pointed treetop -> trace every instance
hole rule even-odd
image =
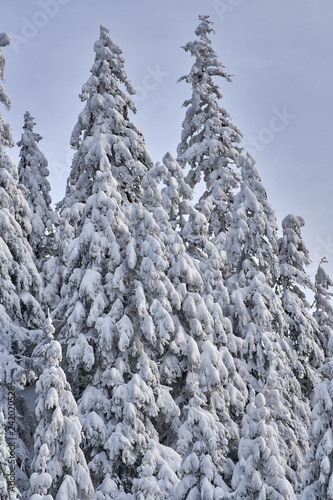
[[[315,294],[314,301],[315,311],[313,315],[319,325],[322,338],[321,339],[324,349],[326,358],[332,355],[333,349],[333,307],[331,299],[333,295],[331,288],[333,285],[333,281],[324,269],[323,264],[327,263],[326,258],[322,258],[315,277]]]
[[[43,137],[34,131],[35,121],[28,110],[24,115],[24,123],[21,138],[17,143],[20,149],[19,155],[20,157],[18,168],[20,188],[29,206],[30,210],[28,216],[31,227],[27,237],[33,251],[34,261],[39,272],[43,275],[42,269],[45,262],[57,251],[55,239],[55,228],[58,222],[58,218],[51,206],[51,187],[48,178],[50,173],[48,167],[48,162],[45,156],[39,148],[38,143]]]
[[[0,145],[2,148],[6,146],[10,147],[14,147],[14,141],[12,135],[12,131],[10,125],[5,121],[0,114]],[[10,108],[11,102],[9,97],[3,85],[0,82],[0,102],[4,104],[5,107],[8,111]],[[11,38],[5,33],[0,33],[0,47],[3,47],[9,44]],[[3,80],[3,77],[5,65],[5,59],[0,50],[0,80]]]
[[[119,104],[126,107],[127,105],[135,114],[136,110],[134,101],[126,94],[118,88],[118,82],[124,84],[127,91],[131,95],[135,94],[135,90],[128,78],[125,71],[124,66],[125,59],[122,56],[122,49],[108,36],[109,30],[101,24],[100,29],[100,36],[94,45],[94,50],[96,54],[94,63],[91,69],[92,75],[87,82],[82,88],[81,100],[84,101],[96,94],[102,95],[106,92],[121,97],[114,104]],[[73,146],[73,137],[71,143]]]
[[[282,220],[283,237],[278,241],[280,250],[279,254],[280,264],[280,268],[282,280],[290,283],[293,280],[300,285],[307,287],[311,290],[315,289],[305,269],[310,263],[309,253],[302,238],[301,229],[305,224],[304,219],[300,216],[289,214]],[[304,295],[299,288],[293,287],[294,291],[300,296]]]
[[[199,15],[198,17],[201,22],[198,27],[195,31],[195,33],[197,36],[201,36],[200,35],[212,32],[215,34],[215,30],[209,26],[215,24],[210,20],[210,16],[208,15]]]
[[[200,39],[188,43],[182,47],[185,51],[189,51],[192,56],[196,57],[196,61],[192,68],[191,74],[182,77],[177,81],[185,80],[190,83],[195,78],[200,81],[202,79],[211,85],[218,98],[222,97],[219,87],[214,84],[210,76],[223,76],[227,81],[231,82],[231,77],[225,70],[220,59],[216,55],[214,50],[211,45],[211,41],[208,35],[211,33],[215,34],[215,32],[211,26],[213,24],[208,15],[199,15],[200,25],[196,28],[195,33]]]
[[[130,94],[134,94],[134,89],[127,77],[124,67],[124,60],[121,49],[108,35],[106,27],[102,26],[99,39],[94,43],[95,58],[88,81],[82,86],[81,100],[86,102],[84,109],[80,114],[71,136],[70,145],[78,151],[74,156],[73,163],[67,187],[67,194],[76,192],[79,196],[82,189],[78,189],[77,183],[85,187],[85,192],[80,201],[84,202],[88,197],[97,171],[104,172],[111,170],[113,177],[118,184],[118,190],[121,194],[124,202],[137,201],[141,196],[141,182],[146,171],[154,165],[145,144],[142,132],[129,119],[129,111],[136,112],[134,101]],[[68,197],[63,203],[69,203]]]
[[[24,122],[23,129],[32,132],[34,127],[36,124],[34,117],[32,117],[29,111],[26,111],[24,115]],[[37,142],[43,138],[38,134],[34,133],[34,140]]]
[[[11,39],[9,35],[6,33],[0,33],[0,47],[2,47],[6,46],[10,43]]]
[[[241,132],[232,122],[228,111],[220,105],[219,100],[223,97],[219,85],[215,82],[214,77],[222,77],[230,82],[230,78],[212,46],[208,34],[213,31],[208,16],[200,16],[200,24],[196,31],[199,38],[187,43],[183,48],[191,53],[195,60],[190,73],[178,79],[191,84],[192,90],[192,96],[184,102],[183,106],[187,108],[186,114],[182,126],[181,141],[177,148],[177,160],[184,169],[190,167],[186,180],[193,189],[204,179],[205,186],[199,190],[204,191],[199,201],[200,211],[206,216],[209,227],[209,234],[214,237],[226,232],[230,223],[230,207],[233,201],[233,190],[238,187],[238,177],[233,167],[239,163]]]

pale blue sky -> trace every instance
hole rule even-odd
[[[192,59],[180,47],[193,38],[199,14],[210,14],[216,32],[212,44],[233,78],[233,83],[222,82],[223,103],[244,135],[244,140],[257,160],[257,166],[279,221],[290,212],[303,216],[306,222],[304,237],[314,263],[310,269],[312,274],[321,256],[326,255],[330,262],[329,270],[333,275],[333,226],[331,221],[333,212],[332,180],[333,78],[333,4],[331,0],[209,0],[90,0],[17,0],[10,2],[2,0],[0,31],[9,32],[13,38],[12,45],[1,50],[6,58],[5,87],[12,100],[11,112],[1,111],[12,126],[16,142],[20,137],[24,112],[28,109],[37,121],[36,131],[44,137],[39,146],[49,160],[54,202],[62,198],[70,165],[69,137],[83,106],[78,97],[82,84],[87,80],[94,58],[93,43],[99,37],[99,24],[107,26],[114,41],[122,47],[128,76],[137,90],[137,115],[131,118],[142,130],[154,161],[159,161],[168,149],[174,154],[179,140],[184,112],[183,101],[191,95],[189,85],[175,81],[190,70]],[[12,150],[12,156],[17,160],[17,150]]]

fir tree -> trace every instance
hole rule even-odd
[[[196,491],[226,487],[221,477],[222,467],[219,462],[227,462],[226,457],[228,450],[226,434],[229,438],[228,423],[232,428],[221,387],[227,372],[221,355],[211,344],[213,328],[213,321],[205,304],[199,293],[204,288],[197,263],[186,254],[184,246],[179,236],[171,227],[163,207],[173,204],[177,212],[175,201],[178,182],[183,185],[182,174],[178,171],[174,159],[168,154],[163,160],[168,167],[168,171],[161,165],[156,165],[155,169],[151,169],[144,180],[144,203],[158,222],[160,235],[169,235],[165,241],[169,264],[168,275],[179,294],[180,304],[173,304],[174,320],[175,327],[162,358],[161,371],[162,380],[172,388],[172,394],[181,409],[180,424],[176,443],[168,439],[168,443],[173,446],[177,443],[177,449],[183,458],[180,470],[181,480],[175,491],[175,498],[181,498],[191,490]],[[209,413],[215,411],[213,403],[214,397],[216,405],[225,410],[223,422],[218,422],[218,417]],[[157,187],[165,176],[167,186],[160,195]],[[187,457],[189,455],[195,460],[198,466],[194,474]],[[210,464],[212,472],[206,485],[204,478]],[[210,371],[208,366],[211,360],[214,364]],[[197,425],[192,429],[195,420]],[[217,460],[219,465],[215,466]]]
[[[309,415],[307,405],[303,403],[300,385],[294,374],[297,367],[297,356],[288,338],[288,330],[281,302],[273,289],[279,274],[279,265],[276,235],[277,227],[274,211],[269,203],[251,155],[239,156],[242,178],[240,190],[236,195],[232,209],[233,221],[227,234],[226,247],[232,274],[226,282],[230,296],[230,305],[226,307],[233,324],[233,331],[241,340],[241,349],[237,352],[235,362],[241,375],[246,382],[248,389],[263,393],[273,421],[277,422],[280,452],[288,466],[285,474],[296,488],[301,484],[305,453],[308,445],[307,430]]]
[[[316,320],[319,327],[321,345],[323,346],[324,352],[326,358],[332,354],[333,344],[333,307],[331,303],[331,299],[333,294],[329,289],[333,286],[333,280],[328,275],[322,265],[328,261],[324,258],[320,262],[315,278],[315,291],[314,304],[315,310],[313,315]]]
[[[224,460],[236,457],[235,451],[238,441],[238,423],[243,413],[247,394],[247,390],[234,364],[233,356],[239,349],[239,340],[233,335],[230,322],[223,313],[227,310],[229,298],[222,278],[228,274],[225,247],[225,236],[231,221],[231,208],[234,196],[233,191],[238,185],[238,178],[232,166],[238,165],[240,132],[232,123],[228,112],[220,106],[219,101],[223,94],[212,78],[216,75],[231,80],[212,48],[209,34],[213,31],[208,16],[199,16],[200,24],[196,31],[198,39],[188,44],[183,48],[195,57],[195,62],[189,74],[180,79],[192,84],[192,97],[183,104],[187,109],[183,124],[181,142],[178,146],[178,162],[185,171],[189,169],[185,185],[193,189],[199,186],[200,180],[204,181],[204,192],[195,208],[186,201],[192,197],[183,189],[183,198],[179,204],[179,216],[181,234],[189,254],[198,263],[204,285],[202,297],[212,319],[212,334],[209,340],[220,353],[217,357],[226,370],[224,397],[219,394],[219,390],[208,390],[202,401],[208,400],[208,411],[214,412],[218,400],[220,406],[216,413],[218,422],[224,426],[224,438],[228,443],[227,447],[222,446],[224,457],[219,463],[220,471],[226,482],[230,482],[229,475],[232,468],[232,461]],[[202,361],[202,370],[206,370],[207,352]],[[232,425],[227,423],[226,414],[231,416]],[[175,181],[179,184],[179,170]],[[216,482],[212,489],[218,486]],[[218,367],[220,362],[216,361]]]
[[[135,91],[128,79],[124,69],[124,61],[120,47],[114,43],[108,35],[108,29],[101,25],[99,40],[95,44],[94,48],[96,55],[94,64],[91,70],[92,75],[84,85],[82,89],[81,100],[86,103],[84,110],[80,113],[78,121],[72,133],[71,144],[78,151],[75,155],[67,188],[67,196],[79,182],[81,187],[77,201],[85,201],[82,195],[90,193],[95,173],[94,166],[103,150],[113,177],[116,181],[122,198],[126,202],[140,200],[141,182],[144,174],[152,162],[144,143],[141,131],[130,121],[128,116],[130,111],[136,112],[135,106],[131,96]],[[127,91],[122,90],[119,84],[124,85]]]
[[[305,500],[325,498],[333,499],[333,448],[332,444],[333,400],[333,366],[332,362],[333,316],[333,310],[330,301],[332,293],[329,289],[333,286],[333,282],[324,269],[322,264],[327,262],[326,259],[322,259],[315,277],[315,311],[314,315],[319,325],[321,341],[325,351],[325,364],[318,369],[323,380],[314,388],[313,405],[309,434],[310,448],[307,454],[307,470],[304,477],[304,484],[305,488],[301,498]]]
[[[106,28],[101,27],[100,39],[95,45],[96,56],[91,78],[83,88],[83,98],[88,101],[72,136],[72,143],[77,148],[65,198],[61,205],[60,233],[62,237],[61,257],[66,267],[61,300],[56,312],[60,337],[66,347],[66,365],[79,406],[80,417],[86,437],[85,450],[96,489],[96,498],[101,499],[131,493],[135,489],[137,496],[146,490],[147,467],[144,466],[152,449],[162,454],[155,459],[157,464],[166,463],[168,454],[160,444],[153,420],[164,412],[165,425],[177,416],[178,411],[167,389],[160,384],[156,358],[163,350],[173,328],[170,300],[176,300],[177,294],[164,274],[168,264],[157,224],[140,202],[142,177],[152,163],[144,144],[141,132],[128,120],[128,113],[134,106],[130,96],[119,88],[123,83],[132,94],[132,89],[124,71],[120,48],[108,37]],[[155,478],[147,489],[158,487]],[[171,470],[170,474],[176,482],[176,472]],[[175,462],[171,453],[170,462]],[[156,475],[160,466],[156,465]]]
[[[31,213],[30,217],[31,227],[31,231],[28,236],[28,240],[32,248],[36,263],[37,269],[41,272],[43,264],[47,258],[54,254],[54,246],[53,239],[57,220],[56,215],[51,206],[51,198],[50,194],[51,188],[50,184],[48,180],[49,173],[47,160],[42,152],[38,149],[38,142],[43,138],[33,130],[35,124],[34,119],[27,111],[24,116],[24,124],[21,139],[17,144],[20,148],[20,162],[18,166],[19,178],[19,182],[26,188],[25,195],[29,205]]]
[[[49,172],[47,159],[38,147],[38,142],[43,138],[33,130],[35,125],[34,118],[27,111],[24,116],[24,124],[21,139],[17,144],[20,148],[20,162],[18,166],[20,188],[22,189],[30,209],[30,214],[31,232],[26,236],[32,248],[35,264],[42,278],[44,286],[43,301],[45,308],[54,308],[58,301],[59,291],[59,275],[57,269],[59,263],[57,256],[56,230],[58,223],[58,216],[51,206],[50,184],[48,180]]]
[[[38,395],[35,412],[38,423],[34,437],[35,456],[32,465],[32,473],[30,477],[31,489],[31,500],[42,498],[49,500],[88,500],[93,498],[93,489],[84,455],[80,447],[81,441],[81,427],[77,415],[77,407],[65,375],[60,365],[62,356],[60,343],[53,339],[54,328],[49,317],[45,327],[45,341],[36,349],[35,354],[42,357],[44,369],[36,384],[36,391]]]
[[[236,278],[241,269],[243,261],[248,258],[259,272],[263,272],[269,285],[274,286],[279,275],[279,265],[277,243],[277,225],[275,213],[267,198],[266,192],[262,184],[252,156],[248,154],[244,156],[239,156],[239,164],[241,168],[241,179],[240,190],[236,195],[231,209],[232,217],[232,222],[226,238],[226,247],[231,275],[236,272]]]
[[[306,456],[308,467],[304,477],[304,482],[305,488],[301,496],[302,500],[318,500],[324,498],[328,500],[333,499],[333,438],[332,434],[333,416],[333,364],[330,357],[320,370],[323,380],[316,386],[314,391],[313,406],[311,417],[311,425],[309,431],[310,448]]]
[[[181,310],[174,310],[176,331],[162,359],[161,368],[162,380],[172,388],[172,394],[180,409],[181,414],[177,443],[177,448],[183,459],[180,470],[181,480],[175,491],[176,498],[183,498],[183,495],[205,494],[209,491],[218,494],[229,489],[226,482],[230,479],[233,466],[232,462],[233,448],[238,442],[237,426],[233,423],[231,415],[242,413],[246,389],[236,370],[228,346],[229,338],[228,323],[224,317],[221,308],[214,298],[209,276],[214,273],[209,267],[211,262],[202,258],[196,259],[185,251],[182,241],[173,232],[165,212],[162,218],[163,208],[173,207],[174,219],[170,224],[177,228],[180,212],[185,217],[187,209],[199,216],[196,210],[179,198],[188,196],[182,169],[169,153],[163,159],[166,169],[163,173],[163,166],[157,164],[146,176],[150,178],[149,191],[144,189],[144,201],[161,227],[160,233],[170,235],[166,243],[169,262],[168,276],[180,294]],[[162,182],[166,185],[160,195],[157,186]],[[215,247],[206,240],[204,248]],[[206,273],[206,284],[201,276],[203,269]],[[192,468],[194,461],[197,465],[194,472]]]
[[[231,277],[233,289],[230,295],[230,303],[229,312],[233,322],[233,332],[242,340],[241,348],[236,357],[235,363],[249,390],[253,389],[257,392],[262,392],[266,400],[266,404],[272,419],[278,425],[279,450],[287,464],[286,476],[296,489],[300,486],[304,465],[304,457],[308,447],[307,428],[309,421],[309,410],[307,404],[303,402],[301,387],[295,375],[298,362],[296,354],[287,336],[288,331],[281,302],[267,282],[264,273],[260,272],[252,261],[246,258],[242,263],[242,267],[237,279]]]
[[[0,114],[0,252],[1,256],[0,275],[0,321],[1,325],[0,344],[1,361],[0,374],[1,385],[0,390],[0,400],[6,400],[5,389],[13,385],[18,390],[22,390],[31,379],[30,373],[31,365],[29,357],[34,346],[39,341],[40,333],[39,329],[45,317],[40,306],[42,283],[33,261],[32,251],[26,237],[31,228],[29,220],[30,215],[28,206],[21,189],[17,186],[18,178],[17,166],[7,153],[6,148],[14,145],[11,128]],[[16,454],[17,464],[16,475],[18,489],[24,491],[30,459],[28,448],[30,444],[28,441],[30,436],[29,419],[25,402],[21,395],[17,392],[16,401],[17,416],[16,421]],[[0,84],[0,100],[9,110],[10,100],[3,86]],[[6,46],[9,42],[9,36],[3,33],[0,38],[0,47]],[[0,79],[3,79],[5,60],[0,53]]]
[[[288,215],[282,222],[283,236],[279,241],[280,276],[278,284],[278,292],[281,297],[289,330],[288,334],[292,341],[298,356],[299,362],[297,366],[298,375],[300,379],[305,400],[309,398],[314,387],[321,380],[316,370],[324,363],[324,350],[319,333],[319,326],[309,309],[309,304],[306,298],[306,291],[314,291],[314,286],[306,272],[306,268],[310,262],[308,251],[301,236],[301,231],[304,221],[300,216]]]
[[[104,292],[100,291],[107,272],[110,278],[123,259],[123,250],[131,237],[120,208],[123,203],[128,203],[128,197],[135,199],[139,195],[142,176],[147,167],[141,160],[152,163],[145,147],[141,132],[128,120],[128,112],[135,109],[131,97],[119,87],[124,84],[130,93],[134,92],[124,70],[124,61],[121,55],[121,49],[109,38],[107,29],[101,25],[100,36],[94,47],[96,53],[95,62],[91,70],[92,75],[83,87],[81,98],[87,103],[72,133],[71,144],[77,149],[68,181],[66,195],[60,206],[60,260],[66,271],[62,292],[62,298],[56,314],[56,318],[69,317],[69,333],[65,322],[62,336],[69,339],[66,358],[69,362],[72,347],[76,344],[75,353],[81,349],[81,358],[84,372],[93,366],[92,351],[87,343],[88,333],[93,331],[92,325],[108,303]],[[80,373],[81,365],[76,356],[75,372]],[[84,319],[87,310],[88,324]],[[84,280],[85,269],[89,269]],[[76,290],[80,290],[78,296]]]
[[[247,406],[246,413],[243,418],[242,433],[242,437],[239,444],[239,461],[235,469],[233,480],[233,486],[236,493],[230,497],[239,500],[243,499],[250,500],[268,499],[273,500],[296,500],[292,486],[286,478],[286,466],[279,452],[277,432],[276,425],[268,423],[270,419],[269,411],[265,405],[265,399],[263,395],[259,393]]]
[[[21,190],[17,188],[18,175],[17,166],[7,153],[5,148],[14,146],[11,128],[1,115],[0,120],[0,164],[1,178],[0,183],[1,249],[2,254],[0,274],[0,302],[4,307],[7,313],[13,321],[23,324],[28,327],[39,326],[42,316],[38,301],[40,297],[41,285],[41,280],[32,261],[32,254],[31,249],[24,235],[30,232],[29,209]],[[0,100],[9,110],[10,100],[1,84],[0,93]],[[1,54],[0,63],[0,78],[3,79],[5,60]],[[8,43],[9,38],[3,37],[3,45]]]
[[[215,31],[211,28],[212,23],[208,16],[199,16],[200,23],[195,32],[198,38],[193,42],[187,43],[184,47],[184,51],[189,51],[195,60],[190,73],[180,78],[191,84],[192,88],[192,97],[183,103],[187,109],[185,119],[182,126],[182,138],[177,150],[179,163],[184,168],[189,167],[187,180],[191,187],[196,188],[202,179],[204,183],[203,192],[198,204],[199,211],[208,219],[208,235],[213,238],[223,258],[223,252],[225,235],[231,222],[231,215],[230,210],[233,200],[233,191],[238,185],[238,178],[233,168],[238,163],[241,135],[237,127],[233,124],[227,111],[219,105],[219,100],[223,97],[220,89],[212,78],[216,76],[232,81],[212,47],[209,35]]]

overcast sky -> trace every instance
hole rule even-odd
[[[69,137],[83,106],[78,96],[94,61],[93,45],[98,36],[101,23],[109,28],[111,37],[123,50],[127,75],[137,90],[136,104],[139,112],[131,118],[142,130],[154,161],[160,161],[167,150],[174,154],[179,141],[184,114],[183,101],[190,96],[190,85],[175,82],[190,70],[193,60],[180,47],[194,38],[199,14],[209,14],[214,24],[213,46],[233,79],[232,83],[220,81],[224,98],[222,103],[244,135],[244,142],[257,160],[257,167],[279,222],[289,213],[300,215],[307,221],[303,234],[313,262],[310,268],[312,277],[320,259],[325,254],[329,261],[328,269],[333,276],[333,198],[332,193],[333,67],[333,0],[139,0],[1,0],[1,31],[11,34],[12,44],[1,51],[6,58],[5,87],[12,100],[12,110],[8,113],[1,108],[1,112],[11,124],[16,142],[20,139],[24,112],[28,109],[38,122],[35,130],[44,137],[39,146],[49,160],[53,200],[58,202],[63,196],[70,165]],[[18,153],[15,147],[11,154],[17,161]]]

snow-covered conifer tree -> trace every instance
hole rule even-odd
[[[47,160],[44,155],[39,149],[38,144],[42,137],[33,130],[35,124],[34,119],[27,111],[24,116],[24,124],[21,139],[17,144],[20,148],[20,162],[18,166],[19,177],[19,181],[26,189],[24,193],[29,205],[31,213],[30,217],[31,227],[31,231],[28,236],[28,240],[33,250],[36,261],[37,268],[40,272],[43,264],[48,257],[54,254],[53,242],[55,227],[57,220],[56,214],[51,206],[51,198],[50,193],[51,187],[48,179],[49,173]]]
[[[322,344],[324,348],[326,357],[324,365],[318,369],[322,377],[322,381],[315,387],[312,404],[311,425],[309,431],[310,448],[307,454],[307,470],[304,477],[304,489],[301,499],[306,500],[333,499],[333,438],[332,434],[333,418],[333,365],[332,360],[333,310],[330,301],[332,294],[329,289],[333,286],[333,282],[324,269],[322,264],[328,261],[323,259],[318,268],[315,279],[315,311],[314,315],[319,325]]]
[[[236,500],[244,499],[249,500],[269,499],[272,500],[296,500],[296,496],[290,483],[286,478],[286,464],[280,454],[279,449],[278,431],[275,423],[269,423],[270,419],[270,414],[265,404],[265,397],[260,393],[255,396],[254,401],[250,401],[246,409],[246,414],[243,418],[242,435],[239,445],[239,461],[235,469],[233,477],[233,486],[235,493],[230,497]]]
[[[288,478],[297,489],[301,484],[304,467],[304,459],[308,444],[307,429],[309,421],[309,410],[307,404],[303,402],[301,388],[295,373],[298,363],[297,356],[287,336],[288,331],[281,302],[273,290],[267,283],[264,273],[260,272],[251,260],[245,259],[238,277],[237,284],[233,284],[234,288],[230,295],[229,313],[233,323],[233,331],[241,340],[241,349],[237,353],[235,363],[249,390],[253,389],[264,394],[272,420],[277,424],[279,431],[279,441],[280,453],[284,458],[288,467],[286,473]]]
[[[281,302],[273,289],[279,276],[279,265],[276,236],[277,226],[274,212],[268,201],[252,157],[248,155],[239,157],[242,179],[240,190],[236,195],[232,209],[233,221],[227,234],[226,245],[231,271],[233,272],[226,282],[230,295],[230,304],[227,309],[233,324],[233,331],[242,341],[242,346],[236,357],[236,364],[248,387],[263,393],[272,418],[279,428],[279,440],[280,452],[288,466],[286,474],[297,490],[301,484],[305,453],[308,445],[307,430],[309,415],[308,407],[302,400],[301,388],[295,374],[298,365],[297,356],[288,337],[288,327]]]
[[[18,175],[17,166],[7,153],[5,148],[14,146],[11,128],[0,115],[0,218],[1,236],[0,243],[2,255],[0,273],[0,302],[11,319],[27,327],[40,326],[42,315],[38,301],[40,297],[41,281],[33,263],[31,249],[25,237],[30,230],[29,209],[21,190],[17,187]],[[0,100],[8,109],[10,106],[10,100],[1,84],[0,89]],[[0,77],[2,80],[5,61],[1,54],[0,59]],[[10,42],[8,36],[1,39],[4,45]]]
[[[299,359],[297,370],[305,399],[309,398],[314,387],[321,380],[316,369],[324,363],[324,349],[319,332],[319,326],[309,309],[309,305],[305,295],[306,290],[314,291],[314,286],[306,272],[306,268],[310,262],[308,251],[301,236],[301,229],[305,222],[301,217],[290,214],[282,222],[283,236],[279,241],[280,276],[278,284],[278,292],[281,297],[289,329],[289,336],[293,343]]]
[[[76,187],[80,183],[81,188],[77,201],[85,201],[82,195],[91,193],[95,170],[93,166],[103,149],[113,176],[117,182],[122,199],[126,202],[139,200],[141,191],[141,181],[148,167],[153,163],[145,146],[142,133],[129,119],[129,111],[136,112],[135,106],[130,94],[134,94],[135,90],[128,79],[124,69],[124,61],[121,50],[108,35],[108,29],[101,25],[99,40],[95,43],[94,50],[96,54],[94,64],[91,70],[92,75],[82,87],[81,100],[86,103],[84,109],[80,114],[71,138],[71,144],[77,151],[74,158],[67,189],[67,194],[73,194],[71,188]],[[122,84],[126,88],[127,92],[121,88]]]
[[[214,238],[220,252],[223,250],[225,234],[232,220],[230,210],[233,199],[233,191],[238,185],[238,178],[233,166],[238,164],[241,135],[239,129],[232,123],[229,113],[218,103],[222,96],[220,88],[214,81],[213,77],[218,76],[231,81],[222,64],[211,45],[210,33],[214,32],[209,16],[199,15],[200,24],[195,32],[198,38],[194,41],[186,44],[184,50],[189,51],[195,60],[190,73],[180,78],[191,84],[192,88],[192,97],[183,103],[187,109],[182,128],[181,142],[178,146],[178,161],[182,167],[189,170],[187,177],[188,182],[192,188],[199,187],[200,180],[204,180],[203,191],[198,204],[198,209],[207,218],[209,235]]]
[[[275,213],[267,198],[266,192],[262,184],[252,156],[248,154],[244,156],[239,156],[239,165],[241,169],[241,178],[240,191],[236,194],[231,211],[232,215],[232,222],[226,238],[226,247],[231,275],[235,273],[234,277],[237,281],[237,274],[241,271],[242,263],[245,259],[249,259],[258,270],[264,273],[267,283],[273,286],[279,275],[279,266],[277,242],[277,225]]]
[[[31,491],[31,500],[92,500],[94,492],[85,458],[80,446],[82,437],[81,427],[77,415],[77,406],[64,372],[60,366],[62,355],[60,342],[53,340],[54,329],[49,317],[45,326],[45,339],[35,351],[35,355],[42,357],[44,369],[36,384],[36,391],[38,395],[36,402],[36,416],[38,423],[34,437],[35,455],[32,464],[32,472],[30,477]]]
[[[99,38],[94,45],[95,61],[91,71],[92,75],[82,87],[81,100],[86,103],[71,136],[71,145],[76,151],[67,185],[65,198],[58,205],[61,221],[59,230],[60,250],[59,271],[61,283],[67,266],[69,242],[79,236],[84,218],[83,211],[89,196],[93,194],[96,177],[101,182],[111,175],[116,182],[118,193],[116,204],[140,199],[141,181],[147,168],[153,164],[146,147],[141,131],[129,120],[129,113],[136,111],[131,95],[134,90],[124,70],[124,61],[121,50],[108,35],[108,29],[101,25]]]
[[[333,294],[330,289],[333,285],[333,280],[329,277],[322,265],[328,261],[324,258],[320,262],[315,278],[315,299],[314,303],[315,311],[313,315],[319,326],[321,345],[323,346],[325,357],[331,356],[333,347],[333,307],[331,301]]]
[[[24,388],[30,376],[29,356],[34,346],[38,342],[40,333],[39,329],[45,318],[40,305],[42,286],[41,279],[34,264],[32,251],[26,237],[31,228],[29,220],[30,215],[29,208],[21,189],[17,186],[18,178],[17,166],[7,153],[6,148],[14,145],[11,127],[0,114],[0,258],[0,354],[1,358],[0,367],[0,400],[4,402],[7,398],[6,390],[10,386],[14,386],[17,390],[16,400],[17,410],[16,426],[15,430],[16,434],[17,486],[21,490],[24,483],[30,460],[27,441],[30,435],[28,426],[29,420],[23,400],[18,391]],[[10,100],[3,86],[0,84],[0,100],[6,108],[10,108]],[[9,36],[1,33],[0,40],[0,47],[6,46],[9,42]],[[0,79],[3,79],[5,60],[0,52]]]
[[[170,454],[170,470],[166,474],[171,487],[177,479],[174,454],[163,448],[154,425],[154,419],[164,420],[164,428],[178,416],[178,410],[167,389],[160,383],[156,358],[161,354],[174,328],[170,300],[177,301],[177,294],[165,274],[168,263],[158,225],[139,201],[143,176],[152,165],[141,132],[129,121],[128,112],[135,109],[131,97],[120,88],[123,84],[131,94],[133,90],[126,76],[120,48],[108,37],[106,28],[101,26],[100,38],[95,45],[96,55],[91,77],[83,88],[82,98],[87,102],[72,135],[72,143],[76,149],[65,198],[61,204],[60,231],[62,243],[60,256],[66,268],[60,303],[55,313],[57,319],[60,339],[67,346],[65,363],[79,406],[79,413],[86,439],[84,445],[98,499],[114,497],[121,493],[143,495],[160,487],[156,479],[161,478]],[[153,473],[148,464],[152,462],[151,449],[156,459]],[[153,479],[147,484],[149,473]]]
[[[199,264],[204,286],[202,294],[204,301],[213,320],[213,334],[212,341],[215,347],[226,356],[224,362],[228,367],[229,379],[226,385],[226,401],[234,423],[232,434],[237,442],[238,438],[235,434],[235,429],[243,413],[247,394],[247,390],[239,375],[232,358],[239,349],[239,340],[233,335],[230,322],[224,313],[227,309],[229,299],[223,278],[228,275],[227,258],[225,250],[225,236],[232,220],[231,209],[234,196],[233,191],[238,187],[238,177],[234,169],[238,164],[241,136],[240,132],[231,121],[229,114],[219,103],[222,94],[213,77],[221,77],[230,82],[230,78],[212,47],[209,36],[213,31],[211,22],[208,16],[199,16],[200,23],[196,31],[197,39],[185,45],[184,49],[194,55],[195,61],[189,74],[181,78],[192,85],[192,97],[183,103],[187,109],[182,130],[181,140],[177,150],[179,164],[187,174],[186,181],[190,188],[204,190],[195,208],[187,201],[192,198],[183,190],[187,197],[180,201],[180,209],[179,216],[184,216],[180,224],[182,237],[188,252]]]
[[[134,104],[129,94],[120,88],[123,84],[131,94],[134,91],[126,76],[121,50],[109,37],[107,28],[101,26],[99,39],[94,46],[96,54],[91,77],[83,87],[81,98],[86,104],[73,131],[71,143],[76,150],[64,200],[60,204],[60,257],[66,270],[62,292],[62,298],[56,313],[56,318],[65,319],[61,336],[68,340],[66,359],[70,362],[72,347],[75,351],[75,372],[83,374],[91,369],[93,362],[92,351],[89,345],[95,321],[108,304],[104,290],[105,275],[110,271],[109,280],[123,259],[125,249],[130,238],[130,234],[124,216],[119,209],[121,205],[139,197],[142,177],[148,166],[152,164],[141,133],[128,119],[128,113],[135,110]]]
[[[306,456],[308,467],[304,477],[304,482],[305,488],[302,494],[302,500],[318,500],[324,498],[328,500],[333,499],[333,438],[332,434],[333,418],[333,363],[330,357],[320,370],[323,380],[314,388],[313,408],[311,416],[311,425],[309,431],[310,448]]]
[[[58,223],[58,216],[51,206],[50,184],[48,180],[49,172],[47,159],[38,147],[38,143],[42,138],[38,133],[34,132],[34,118],[27,111],[24,116],[24,124],[21,139],[17,144],[20,148],[20,162],[18,166],[20,188],[22,189],[30,208],[30,214],[31,232],[26,236],[32,248],[35,264],[42,277],[44,285],[43,302],[46,308],[54,308],[58,300],[59,290],[59,280],[57,250],[56,235],[55,231]]]
[[[221,308],[210,293],[210,280],[204,281],[200,273],[208,267],[209,259],[196,259],[186,251],[180,237],[170,226],[180,229],[182,225],[181,217],[192,212],[199,218],[197,211],[186,202],[190,188],[185,182],[183,171],[173,157],[168,153],[163,160],[165,167],[157,164],[155,169],[151,169],[144,180],[144,195],[143,200],[160,226],[160,234],[170,235],[165,241],[169,263],[168,276],[179,293],[181,308],[174,309],[176,329],[162,359],[161,370],[162,379],[167,385],[172,387],[172,394],[180,408],[181,414],[177,442],[177,448],[183,459],[180,471],[180,481],[175,492],[175,498],[182,498],[186,495],[215,493],[220,494],[228,489],[227,484],[233,469],[232,459],[233,448],[238,442],[238,434],[237,427],[232,420],[232,413],[241,413],[244,405],[246,388],[237,373],[228,346],[228,323],[223,316]],[[171,224],[163,208],[168,210],[171,206],[173,215]],[[213,245],[207,240],[200,247],[206,249]],[[161,182],[165,184],[160,195],[157,187]],[[194,471],[190,468],[193,459],[197,465]]]

